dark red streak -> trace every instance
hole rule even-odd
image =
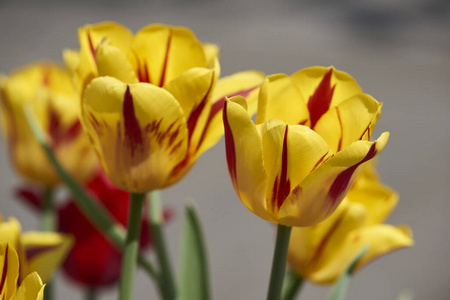
[[[332,99],[335,87],[335,85],[331,87],[331,78],[333,70],[331,67],[330,69],[324,76],[314,93],[310,98],[308,102],[308,109],[310,114],[311,124],[311,128],[314,128],[317,122],[324,113],[329,109]]]

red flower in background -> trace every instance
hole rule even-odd
[[[75,239],[75,243],[66,261],[63,266],[65,273],[73,280],[83,285],[90,287],[100,287],[116,283],[120,278],[122,255],[84,216],[72,200],[59,209],[59,231],[73,235]],[[86,184],[87,190],[110,212],[112,217],[118,222],[125,226],[127,222],[129,208],[130,194],[116,187],[102,171],[97,176]],[[141,250],[149,247],[152,242],[147,218],[143,216],[140,244]],[[164,221],[169,220],[174,213],[170,210],[166,209],[164,212]]]

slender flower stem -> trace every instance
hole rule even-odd
[[[38,141],[51,163],[74,197],[76,205],[80,208],[85,216],[119,249],[123,250],[125,243],[125,231],[121,225],[113,221],[112,219],[106,210],[90,198],[83,188],[75,181],[71,177],[63,168],[59,163],[52,151],[48,145],[46,137],[36,120],[35,115],[31,107],[27,106],[24,109],[26,120],[34,136]],[[160,291],[161,290],[159,276],[155,271],[152,263],[145,258],[140,252],[138,255],[138,263],[158,285]]]
[[[277,236],[272,265],[271,275],[270,279],[269,288],[267,296],[267,300],[280,300],[282,287],[285,274],[287,251],[288,248],[291,230],[291,227],[289,227],[278,224],[277,231]]]
[[[53,192],[52,188],[46,188],[45,190],[44,197],[42,205],[42,217],[41,215],[42,229],[44,231],[55,231],[56,225],[56,216],[54,211],[53,198]]]
[[[91,288],[87,288],[85,296],[85,300],[96,300],[97,298],[97,289],[92,287]]]
[[[48,186],[45,190],[42,205],[41,223],[42,230],[50,232],[55,231],[56,225],[56,215],[54,210],[53,197],[53,189]],[[53,300],[53,281],[51,278],[46,284],[44,295],[44,300]]]
[[[299,276],[291,270],[290,269],[287,273],[283,286],[282,293],[282,299],[285,300],[293,300],[298,293],[301,289],[304,281],[302,277]]]
[[[128,222],[128,230],[125,245],[122,266],[122,270],[120,283],[119,300],[131,300],[134,280],[137,263],[137,259],[139,248],[140,230],[141,226],[142,209],[146,194],[131,193],[130,208]]]
[[[149,202],[149,214],[151,222],[151,229],[154,241],[160,267],[161,273],[161,283],[162,293],[165,300],[174,300],[176,296],[175,284],[172,273],[165,241],[162,228],[163,222],[162,214],[161,203],[158,191],[154,191],[150,193]]]

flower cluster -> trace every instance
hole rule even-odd
[[[65,67],[49,62],[35,63],[0,78],[2,126],[13,165],[28,182],[18,194],[39,209],[50,231],[55,229],[66,234],[34,232],[21,234],[20,224],[14,219],[0,222],[0,294],[2,299],[43,299],[44,284],[62,263],[67,275],[90,290],[120,282],[120,300],[130,300],[135,266],[139,262],[154,281],[164,300],[208,298],[207,263],[200,226],[194,209],[188,207],[183,232],[181,284],[173,282],[161,225],[172,216],[171,210],[161,210],[158,199],[145,194],[173,185],[184,178],[200,156],[225,136],[226,154],[230,178],[237,195],[249,210],[264,220],[277,224],[278,233],[267,299],[280,299],[286,260],[294,275],[318,283],[331,283],[350,270],[352,274],[377,257],[413,244],[411,229],[406,226],[391,226],[383,223],[397,203],[398,195],[379,181],[373,161],[383,150],[390,135],[386,131],[373,141],[372,136],[383,105],[364,92],[353,77],[333,67],[308,67],[289,76],[284,74],[265,75],[258,71],[244,71],[220,78],[219,49],[215,44],[201,43],[189,28],[157,24],[148,25],[135,33],[114,21],[82,26],[78,32],[80,50],[64,50]],[[61,204],[53,203],[52,193],[63,181],[73,194]],[[158,270],[140,251],[152,243],[153,237],[158,259]],[[141,212],[148,205],[150,218]]]

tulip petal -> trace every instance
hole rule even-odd
[[[400,196],[392,189],[378,180],[373,172],[375,172],[374,164],[370,164],[364,171],[349,191],[347,195],[348,199],[352,202],[363,204],[370,212],[364,226],[368,226],[376,224],[383,223],[394,209]]]
[[[269,221],[276,222],[274,216],[267,211],[265,201],[265,188],[267,180],[267,175],[263,165],[262,142],[261,138],[245,107],[236,102],[245,102],[245,98],[237,96],[230,100],[226,100],[223,112],[223,116],[225,132],[225,139],[228,168],[232,182],[236,192],[243,203],[250,211],[262,218]]]
[[[327,111],[320,119],[314,128],[315,131],[321,135],[335,152],[337,152],[345,148],[355,141],[360,140],[369,140],[379,117],[381,113],[381,108],[382,104],[377,102],[374,98],[366,94],[360,94],[342,102],[337,106]]]
[[[330,81],[328,87],[334,87],[329,106],[332,107],[337,105],[341,102],[357,94],[362,93],[362,90],[356,81],[352,76],[345,72],[334,69],[334,67],[318,67],[317,66],[303,69],[291,75],[292,80],[301,92],[307,103],[317,90],[320,84],[323,80],[326,74],[332,70]]]
[[[179,103],[170,93],[165,90],[149,84],[141,83],[127,85],[114,78],[108,77],[101,77],[93,80],[86,90],[83,104],[82,121],[93,143],[105,171],[116,185],[126,190],[136,192],[144,192],[165,186],[172,170],[186,155],[188,135],[185,118]]]
[[[25,277],[17,291],[16,295],[15,300],[43,300],[44,285],[38,273],[34,272]]]
[[[27,232],[22,234],[21,240],[29,266],[30,273],[34,271],[38,272],[43,281],[46,282],[51,279],[54,273],[62,263],[67,255],[73,244],[73,238],[67,235],[57,233],[45,232]]]
[[[132,32],[127,28],[115,22],[104,22],[95,24],[86,25],[78,29],[78,35],[81,55],[87,55],[84,57],[89,57],[89,61],[84,61],[84,63],[89,63],[92,69],[95,69],[96,53],[99,44],[106,41],[107,43],[116,47],[123,53],[128,53],[128,52],[133,36]]]
[[[258,102],[258,107],[257,111],[256,124],[259,124],[271,119],[276,118],[281,120],[286,123],[293,125],[297,124],[308,125],[309,115],[304,98],[289,76],[282,74],[275,74],[273,75],[267,76],[261,86]]]
[[[17,254],[13,247],[8,244],[2,243],[0,246],[0,299],[11,299],[16,291],[17,282],[19,274],[19,262]]]
[[[206,43],[204,45],[203,43],[203,48],[205,56],[206,63],[206,67],[209,68],[214,68],[217,60],[218,60],[220,50],[218,46],[216,44]]]
[[[107,43],[99,43],[96,53],[96,59],[98,71],[99,76],[109,76],[114,77],[120,80],[125,83],[137,83],[138,80],[132,66],[129,62],[127,58],[120,49],[114,46]]]
[[[215,82],[215,75],[214,70],[202,68],[194,68],[185,72],[167,84],[164,88],[170,92],[179,102],[186,118],[189,136],[189,148],[195,150],[190,154],[194,154],[209,114],[211,93]]]
[[[256,71],[242,71],[219,79],[214,87],[212,99],[213,99],[212,106],[201,137],[198,144],[197,155],[200,155],[218,142],[223,134],[223,123],[221,111],[222,111],[225,97],[231,97],[239,95],[243,97],[247,98],[248,110],[251,116],[256,110],[257,98],[256,98],[258,89],[264,77],[263,73]]]
[[[348,251],[344,244],[348,234],[359,228],[363,225],[368,214],[367,209],[362,205],[358,203],[352,203],[345,199],[335,212],[323,222],[316,226],[308,227],[297,227],[293,229],[293,236],[292,240],[296,243],[291,246],[293,250],[306,246],[303,252],[290,254],[295,257],[295,256],[303,253],[303,266],[295,266],[306,277],[317,283],[328,283],[333,281],[340,276],[354,256],[353,250],[357,252],[361,247],[352,247],[350,253],[341,253],[343,250]]]
[[[140,30],[135,36],[132,46],[132,50],[135,60],[135,69],[138,70],[137,74],[147,74],[147,80],[140,79],[140,81],[147,81],[161,87],[184,72],[195,67],[206,67],[206,60],[202,44],[196,38],[193,32],[184,27],[173,27],[160,24],[152,24]]]
[[[358,262],[354,270],[358,270],[380,256],[385,255],[395,250],[412,246],[413,242],[412,231],[408,226],[395,226],[383,224],[361,228],[352,232],[350,236],[346,239],[349,241],[361,239],[363,244],[369,245],[369,249],[365,254]]]
[[[266,205],[271,208],[275,215],[293,188],[297,185],[313,170],[322,162],[326,160],[331,154],[329,147],[319,135],[309,128],[305,126],[295,125],[291,126],[283,124],[269,129],[263,136],[263,148],[264,166],[268,174],[268,183],[266,191],[266,199],[270,202]]]
[[[345,196],[348,190],[363,170],[366,162],[377,156],[383,149],[387,142],[389,135],[388,133],[383,133],[378,140],[373,142],[363,141],[357,141],[321,164],[298,185],[293,189],[291,193],[280,208],[279,216],[280,224],[292,224],[289,226],[310,226],[319,223],[333,212]]]

